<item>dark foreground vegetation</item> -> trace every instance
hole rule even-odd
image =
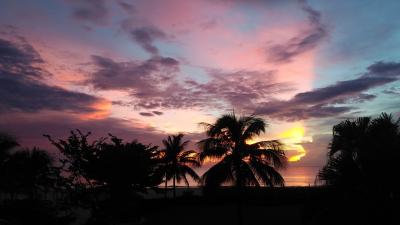
[[[333,137],[329,149],[327,165],[321,169],[316,181],[322,186],[314,187],[284,187],[284,181],[278,171],[286,167],[286,158],[279,141],[263,141],[251,144],[246,141],[265,131],[266,124],[262,119],[255,117],[237,117],[233,114],[221,116],[214,124],[205,124],[207,137],[198,143],[200,152],[186,150],[187,143],[182,134],[169,136],[163,142],[163,148],[143,144],[137,141],[126,142],[110,134],[108,138],[89,141],[90,133],[83,133],[78,130],[72,131],[67,139],[55,139],[49,135],[44,135],[58,150],[61,155],[59,159],[53,159],[47,151],[36,149],[21,149],[15,138],[7,134],[0,135],[0,224],[189,224],[374,224],[400,224],[396,217],[400,206],[398,164],[400,149],[399,120],[395,121],[390,115],[384,114],[377,118],[361,118],[345,121],[333,127]],[[196,195],[189,190],[178,196],[176,190],[176,183],[188,183],[187,175],[199,183],[202,195]],[[197,175],[192,168],[200,166],[209,159],[220,160],[202,176]],[[151,199],[143,197],[150,191],[166,194],[163,198]],[[172,188],[167,188],[166,181],[172,181]],[[169,189],[174,194],[166,196]]]

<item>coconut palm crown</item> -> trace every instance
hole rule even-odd
[[[193,150],[185,150],[186,146],[188,145],[189,141],[182,142],[184,134],[174,135],[168,136],[168,138],[163,140],[164,149],[160,150],[160,154],[162,159],[162,169],[165,174],[165,182],[172,179],[173,183],[174,197],[176,196],[176,182],[180,182],[183,181],[189,187],[189,182],[186,176],[187,174],[196,182],[200,181],[200,178],[194,170],[190,166],[196,167],[200,166],[197,155],[197,152]]]
[[[237,187],[252,186],[284,186],[284,179],[277,170],[286,168],[287,159],[282,148],[282,144],[278,140],[262,141],[250,143],[254,138],[264,132],[267,125],[264,119],[253,116],[244,116],[238,117],[234,113],[223,115],[217,119],[214,124],[202,123],[206,128],[207,139],[201,140],[198,144],[201,150],[200,159],[203,163],[208,160],[221,160],[202,175],[202,181],[206,187],[217,187],[223,184],[231,183]]]

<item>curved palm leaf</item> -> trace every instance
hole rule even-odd
[[[221,159],[221,161],[209,169],[203,176],[203,181],[206,186],[219,186],[226,182],[233,182],[238,186],[246,185],[255,186],[260,185],[261,180],[263,184],[274,185],[284,185],[283,177],[275,170],[285,168],[287,159],[279,141],[264,141],[251,144],[247,144],[247,141],[265,131],[266,123],[262,118],[251,116],[237,118],[234,113],[221,116],[214,124],[202,124],[206,126],[206,133],[209,137],[197,143],[201,149],[200,160],[203,164],[206,158],[217,159]],[[258,163],[254,165],[247,161],[250,158],[256,158]],[[259,166],[263,164],[266,166]]]
[[[249,117],[244,117],[244,123],[246,126],[246,128],[243,134],[243,138],[246,139],[250,139],[261,134],[261,133],[265,132],[265,129],[267,125],[265,121],[261,118]]]
[[[172,179],[173,181],[174,198],[176,194],[176,186],[175,181],[179,182],[183,181],[187,185],[189,185],[189,181],[187,180],[186,175],[188,175],[192,177],[194,181],[198,182],[200,180],[198,175],[189,166],[189,165],[197,167],[200,166],[198,154],[197,152],[192,150],[184,151],[185,147],[188,145],[189,141],[182,142],[184,134],[180,134],[176,135],[172,135],[163,140],[163,142],[165,149],[161,150],[159,154],[162,163],[161,167],[165,178],[165,182]]]
[[[201,179],[206,187],[215,187],[219,186],[224,183],[234,181],[234,179],[232,171],[232,163],[233,159],[232,156],[225,156],[221,161],[214,165],[207,171],[205,172],[201,178]]]

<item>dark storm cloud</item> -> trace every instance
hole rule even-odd
[[[247,105],[252,105],[261,99],[265,99],[274,94],[293,90],[291,85],[287,83],[277,83],[274,79],[274,71],[261,72],[257,71],[248,71],[244,70],[233,72],[225,72],[216,70],[208,72],[212,79],[209,82],[201,84],[191,81],[186,82],[188,86],[192,91],[194,95],[204,96],[204,99],[221,99],[229,103],[230,105],[244,107]]]
[[[387,62],[379,61],[375,63],[368,67],[368,71],[370,73],[366,75],[368,76],[385,77],[398,77],[400,73],[400,63],[392,62]]]
[[[26,113],[18,112],[16,113],[10,113],[2,114],[2,118],[0,121],[0,130],[17,136],[19,140],[23,141],[21,146],[34,146],[43,147],[48,149],[54,147],[49,144],[49,141],[41,135],[48,134],[55,138],[66,138],[69,134],[69,130],[79,129],[83,132],[92,132],[91,138],[107,137],[107,132],[129,141],[136,139],[142,142],[147,143],[160,144],[161,140],[168,135],[152,127],[139,123],[138,121],[126,120],[115,118],[107,118],[92,120],[84,120],[67,113],[60,112],[54,113]]]
[[[301,7],[303,11],[307,13],[310,26],[310,28],[297,36],[290,39],[285,43],[281,44],[272,45],[267,48],[268,60],[270,61],[282,63],[289,62],[296,56],[303,53],[315,48],[327,35],[327,30],[325,26],[321,21],[321,14],[317,11],[310,7],[310,5],[305,1],[300,1]]]
[[[14,42],[0,38],[0,72],[6,72],[16,74],[16,75],[21,74],[28,76],[36,77],[40,77],[43,73],[39,68],[35,66],[35,64],[44,63],[38,52],[30,45],[23,40],[19,40],[19,42]]]
[[[155,116],[159,116],[163,114],[163,112],[159,111],[154,111],[150,112],[142,112],[138,113],[142,116],[149,117]]]
[[[134,5],[121,1],[118,2],[118,3],[120,7],[128,13],[135,13],[136,11],[136,9]]]
[[[266,102],[260,107],[256,109],[256,113],[263,114],[283,119],[292,120],[306,119],[312,117],[325,117],[337,115],[347,112],[355,108],[350,106],[334,106],[339,103],[358,102],[370,100],[377,96],[361,93],[363,92],[382,85],[396,81],[400,78],[400,63],[392,62],[376,62],[367,68],[367,72],[358,78],[351,80],[341,81],[329,86],[315,89],[311,91],[296,94],[293,98],[287,101],[274,101]]]
[[[381,77],[383,78],[375,77],[361,77],[356,79],[345,81],[341,81],[329,86],[323,88],[319,88],[308,92],[299,93],[291,100],[293,103],[304,104],[308,104],[323,103],[328,102],[334,99],[341,98],[349,96],[353,96],[361,92],[377,86],[392,82],[396,80],[395,78],[389,78]]]
[[[130,34],[133,40],[137,43],[145,50],[151,54],[155,55],[158,54],[159,50],[157,48],[153,43],[157,40],[161,40],[166,39],[167,36],[164,32],[157,28],[149,26],[146,26],[142,27],[136,28],[130,31]]]
[[[103,25],[107,24],[109,18],[109,13],[107,9],[106,2],[105,0],[66,0],[67,2],[71,4],[73,9],[72,16],[77,19],[85,22],[89,22],[98,25]]]
[[[0,39],[0,111],[18,110],[31,112],[48,109],[49,110],[67,110],[79,112],[85,112],[94,111],[89,106],[101,99],[85,94],[66,90],[62,88],[45,84],[41,80],[47,76],[52,75],[40,67],[43,61],[38,52],[28,43],[21,39],[17,42],[3,39]]]
[[[150,117],[154,116],[154,114],[150,112],[141,112],[139,113],[141,116]]]
[[[179,62],[173,58],[165,57],[154,57],[144,61],[116,62],[114,60],[100,56],[92,56],[93,62],[97,70],[93,73],[91,77],[87,82],[91,84],[98,89],[127,89],[134,90],[136,95],[141,96],[151,95],[151,93],[157,91],[157,87],[171,79],[171,73],[175,72],[179,70]]]
[[[3,72],[0,72],[0,111],[3,111],[12,109],[16,109],[24,111],[31,112],[42,110],[69,110],[77,112],[88,112],[95,110],[89,107],[100,99],[83,93],[73,92],[54,86],[49,86],[38,81],[19,79]]]
[[[400,96],[400,87],[391,87],[383,91],[384,94],[387,94],[396,96]]]
[[[111,90],[121,90],[126,91],[135,99],[130,102],[120,102],[119,105],[132,106],[139,109],[155,110],[161,108],[189,108],[198,107],[202,108],[207,107],[221,108],[234,106],[238,108],[251,107],[259,100],[267,98],[273,94],[293,90],[291,85],[284,83],[276,83],[274,80],[274,71],[261,72],[255,71],[247,71],[225,72],[217,70],[207,71],[210,77],[209,81],[202,83],[197,82],[193,80],[187,80],[184,82],[179,82],[177,78],[177,73],[179,70],[179,62],[174,59],[159,56],[140,62],[135,61],[127,62],[116,62],[111,59],[99,56],[93,56],[93,62],[96,67],[96,69],[85,83],[92,84],[96,89]],[[142,116],[152,116],[147,113]]]
[[[340,101],[337,103],[362,103],[368,101],[370,101],[376,98],[377,96],[372,94],[368,94],[363,93],[359,94],[359,95],[352,98],[347,101],[344,98],[344,101]]]
[[[159,111],[152,111],[153,114],[158,115],[163,115],[163,112]]]

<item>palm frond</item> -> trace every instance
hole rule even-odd
[[[244,180],[244,185],[249,186],[255,186],[259,187],[260,185],[253,171],[250,167],[245,161],[241,160],[240,169],[240,171],[235,171],[236,180],[240,179],[236,176],[243,176],[240,178],[243,182]]]
[[[245,129],[243,133],[243,139],[246,140],[253,138],[255,136],[259,135],[264,132],[267,125],[264,119],[251,116],[252,117],[243,117],[243,122],[246,128]]]
[[[199,158],[202,163],[206,159],[219,159],[226,155],[230,149],[225,146],[222,145],[220,140],[215,138],[207,138],[203,140],[201,140],[198,144],[199,148],[202,150],[199,154]]]
[[[230,133],[233,136],[237,136],[240,132],[238,125],[237,117],[233,114],[226,114],[219,117],[213,126],[212,126],[206,131],[208,136],[213,137],[215,137],[221,135],[221,133],[226,132]]]
[[[182,164],[181,169],[184,173],[189,175],[193,180],[197,182],[201,182],[201,178],[198,175],[191,167],[184,165],[183,166]]]
[[[257,176],[265,185],[274,186],[278,185],[279,186],[284,186],[284,182],[285,183],[283,178],[278,171],[275,170],[277,169],[269,165],[268,161],[263,160],[258,158],[252,157],[249,162],[252,168],[255,172]]]
[[[182,164],[189,165],[197,167],[200,167],[201,165],[199,159],[199,153],[193,150],[187,150],[189,151],[181,152],[181,153],[178,157],[178,163]]]
[[[203,175],[201,179],[203,183],[206,187],[216,187],[226,182],[230,182],[234,180],[234,179],[231,166],[232,166],[232,157],[230,156],[225,156],[222,160],[213,166],[206,172]]]
[[[276,140],[271,140],[273,141],[263,141],[255,143],[249,146],[253,147],[254,148],[249,148],[254,152],[250,155],[256,156],[260,156],[258,157],[264,158],[269,161],[271,165],[278,169],[285,168],[286,168],[287,164],[287,160],[288,160],[283,149],[282,148],[283,144]]]

